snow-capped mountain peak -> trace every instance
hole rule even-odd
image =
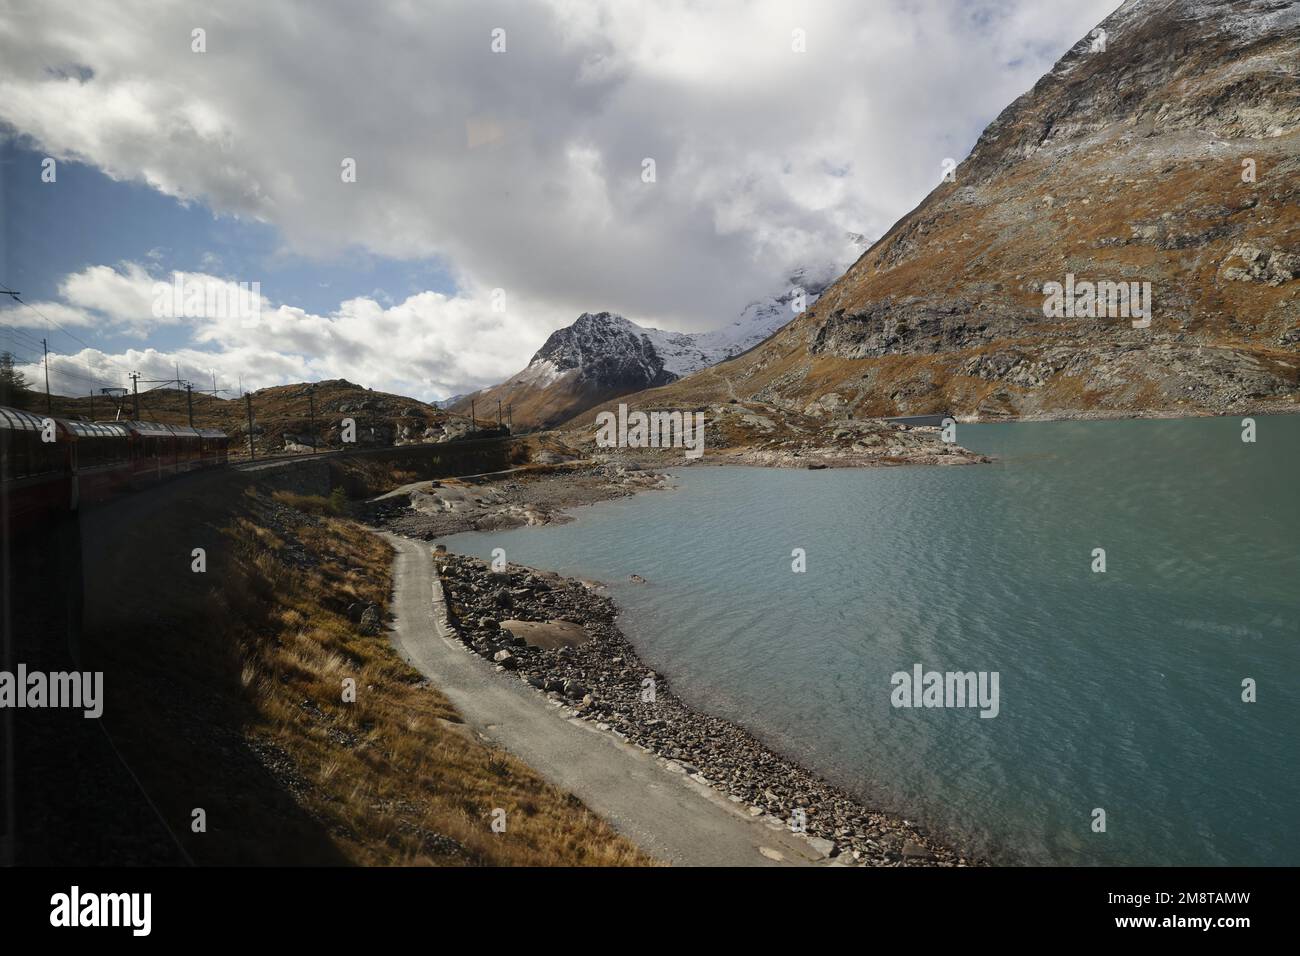
[[[525,425],[546,425],[567,418],[605,399],[667,384],[735,356],[758,344],[797,316],[797,306],[810,307],[835,275],[830,268],[813,273],[802,269],[791,274],[784,288],[769,298],[750,303],[735,321],[717,330],[698,333],[673,332],[640,325],[609,311],[583,313],[570,325],[551,334],[526,368],[499,385],[480,394],[516,404],[515,421]]]

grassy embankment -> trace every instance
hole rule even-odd
[[[168,823],[197,863],[315,863],[479,865],[634,864],[651,862],[573,797],[545,783],[525,765],[470,733],[443,696],[397,656],[384,633],[368,634],[347,613],[351,604],[387,606],[391,588],[391,548],[337,512],[339,501],[263,491],[253,481],[182,482],[140,520],[116,514],[88,535],[87,665],[106,671],[107,727]],[[207,572],[191,572],[193,547],[207,549]],[[494,808],[506,810],[507,832],[494,834],[490,825]],[[192,832],[195,807],[206,812],[206,832]],[[355,702],[345,700],[344,685],[355,680]]]

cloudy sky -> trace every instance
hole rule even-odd
[[[520,369],[549,333],[585,311],[609,310],[660,328],[694,331],[726,325],[752,300],[780,292],[793,267],[846,266],[861,250],[852,237],[876,238],[938,183],[945,158],[963,159],[984,126],[1117,5],[1117,0],[785,0],[738,2],[538,0],[362,3],[227,0],[210,6],[147,0],[11,0],[0,7],[0,280],[33,307],[0,301],[0,346],[33,363],[48,339],[54,389],[80,395],[139,370],[147,380],[175,375],[229,389],[335,377],[432,400],[495,382]],[[260,316],[196,316],[157,307],[158,286],[181,272],[192,282],[261,284]]]

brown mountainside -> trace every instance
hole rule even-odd
[[[1300,4],[1273,0],[1140,0],[1122,6],[1093,34],[1079,41],[1048,74],[989,125],[951,182],[944,182],[875,244],[801,316],[747,354],[627,400],[633,405],[681,408],[738,399],[792,412],[837,418],[947,412],[970,417],[1183,414],[1296,408],[1300,355]],[[1068,273],[1078,281],[1151,282],[1150,327],[1135,329],[1131,316],[1045,318],[1045,283],[1066,283]]]

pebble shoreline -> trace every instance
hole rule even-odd
[[[669,769],[691,775],[766,823],[798,829],[802,815],[805,834],[813,848],[837,864],[882,866],[963,866],[983,863],[931,837],[917,824],[867,807],[850,794],[767,748],[745,729],[729,721],[692,710],[673,693],[666,678],[645,666],[616,624],[617,606],[593,584],[512,564],[497,572],[481,560],[439,550],[435,557],[453,627],[465,646],[581,718],[663,758]],[[558,621],[581,625],[591,637],[584,644],[547,649],[533,646],[500,625],[511,620],[529,622]]]

